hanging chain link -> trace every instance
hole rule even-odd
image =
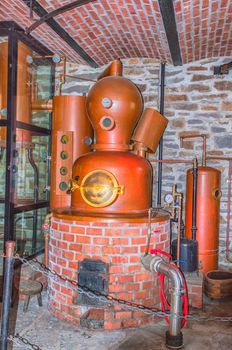
[[[42,348],[41,348],[37,345],[32,343],[27,339],[23,337],[18,334],[14,335],[16,336],[12,336],[12,335],[8,337],[8,340],[12,342],[21,347],[23,346],[24,350],[25,350],[25,345],[27,345],[31,348],[35,350],[42,350]],[[21,344],[23,343],[24,345]]]
[[[97,299],[101,302],[105,303],[109,306],[116,303],[122,305],[125,309],[139,310],[147,314],[162,318],[167,317],[179,317],[175,315],[173,316],[158,309],[153,307],[149,307],[129,301],[112,297],[114,296],[104,294],[97,291],[92,290],[86,286],[82,286],[76,281],[59,274],[55,271],[51,269],[34,257],[31,261],[37,264],[39,267],[36,266],[26,259],[15,254],[15,258],[20,260],[24,264],[28,265],[34,270],[43,274],[47,277],[57,282],[58,281],[62,283],[66,286],[69,285],[72,290],[78,291],[79,294],[84,294],[91,298]],[[232,316],[225,317],[215,316],[199,316],[189,315],[185,316],[186,320],[199,321],[211,321],[232,322]],[[184,316],[179,316],[182,318]]]
[[[116,298],[110,295],[104,294],[100,292],[92,290],[86,286],[78,284],[78,282],[70,279],[64,276],[59,274],[55,271],[49,268],[44,264],[39,261],[35,257],[31,261],[37,264],[40,268],[34,265],[26,259],[16,255],[15,258],[20,260],[22,263],[27,265],[37,272],[41,272],[47,277],[57,282],[57,281],[65,283],[65,286],[69,285],[73,290],[78,291],[79,294],[86,294],[89,298],[93,298],[98,300],[109,305],[116,303],[121,305],[128,309],[129,308],[142,311],[145,313],[159,317],[170,317],[170,315],[158,309],[159,308],[149,307],[139,304],[122,299]]]

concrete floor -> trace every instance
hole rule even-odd
[[[166,349],[165,344],[165,332],[167,328],[165,322],[161,319],[158,323],[136,329],[113,331],[93,331],[69,324],[54,317],[47,311],[46,304],[46,292],[43,292],[43,302],[44,306],[41,309],[37,304],[37,299],[33,298],[30,303],[27,314],[22,312],[22,307],[23,303],[19,302],[18,309],[14,308],[11,317],[11,327],[14,327],[14,319],[16,319],[16,332],[38,346],[43,350],[132,350],[136,349],[143,350],[158,350]],[[185,350],[227,350],[232,349],[232,322],[206,322],[192,321],[183,330]],[[194,315],[203,315],[232,316],[232,300],[228,300],[223,302],[213,302],[207,299],[203,312],[193,311]],[[8,349],[21,350],[31,350],[31,346],[11,344],[9,344]]]

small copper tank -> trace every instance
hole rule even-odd
[[[18,47],[17,80],[17,86],[16,109],[16,120],[22,122],[27,123],[31,123],[31,90],[30,81],[31,81],[29,64],[27,62],[27,56],[32,55],[32,51],[25,45],[21,42],[19,42]],[[7,115],[7,102],[8,80],[8,42],[4,42],[0,44],[0,115],[1,119],[5,119]],[[17,129],[17,141],[26,142],[31,142],[31,135],[29,131],[20,129]],[[5,143],[6,140],[6,128],[1,128],[0,135],[0,140]]]
[[[196,224],[197,229],[196,234],[196,238],[198,242],[199,252],[199,271],[206,272],[217,269],[218,265],[218,251],[219,229],[219,223],[221,190],[220,189],[221,175],[220,171],[214,168],[203,166],[198,167],[197,192],[197,201]],[[192,198],[193,176],[192,168],[187,171],[186,196],[186,238],[192,238],[192,233],[191,229],[192,225]]]
[[[52,134],[52,157],[51,176],[50,209],[61,207],[71,206],[71,196],[67,193],[68,183],[72,176],[71,173],[73,163],[75,159],[90,151],[93,137],[93,130],[87,116],[86,107],[86,96],[67,96],[56,96],[53,100],[53,111]]]
[[[116,76],[103,78],[95,84],[90,91],[87,98],[87,109],[89,117],[94,129],[95,135],[94,151],[77,159],[73,167],[72,207],[81,213],[98,215],[129,216],[147,216],[147,210],[151,207],[152,171],[150,163],[145,159],[129,152],[132,132],[141,115],[143,107],[142,97],[136,86],[130,81],[122,77]]]

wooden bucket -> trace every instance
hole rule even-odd
[[[212,270],[205,274],[204,279],[204,292],[209,298],[216,299],[220,299],[232,296],[232,272],[219,270]]]

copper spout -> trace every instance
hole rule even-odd
[[[203,143],[202,156],[202,166],[206,166],[206,138],[209,136],[205,134],[191,133],[185,133],[179,136],[180,140],[180,147],[183,147],[183,140],[187,138],[202,138]]]
[[[132,140],[141,143],[145,147],[151,152],[155,152],[158,146],[159,142],[168,123],[168,120],[156,110],[152,108],[146,108],[142,115],[132,136]]]
[[[99,75],[98,80],[99,80],[108,76],[122,76],[123,68],[122,61],[121,63],[120,59],[116,59],[118,60],[115,60]]]

